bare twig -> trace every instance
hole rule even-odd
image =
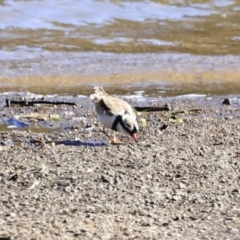
[[[134,107],[136,111],[141,112],[150,112],[165,111],[169,111],[171,110],[169,106],[159,107],[151,107],[147,106],[149,107]]]
[[[6,106],[9,107],[13,104],[15,104],[23,106],[32,106],[36,104],[46,104],[55,105],[59,105],[63,104],[68,105],[76,106],[77,104],[73,102],[57,101],[47,101],[41,100],[37,101],[33,100],[35,101],[19,100],[20,101],[16,100],[12,100],[6,99]]]

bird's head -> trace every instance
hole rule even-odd
[[[139,129],[138,124],[135,118],[132,117],[128,115],[124,115],[122,118],[122,127],[125,132],[129,135],[137,142],[136,131],[137,133]]]

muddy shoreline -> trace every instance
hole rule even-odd
[[[33,92],[39,94],[54,94],[76,96],[81,94],[87,96],[92,92],[93,86],[98,85],[102,85],[110,94],[125,95],[134,95],[136,91],[142,91],[146,97],[172,97],[191,93],[211,95],[234,95],[239,94],[240,85],[239,81],[240,75],[239,66],[240,56],[229,55],[223,56],[206,56],[187,54],[176,54],[172,53],[152,54],[145,53],[141,54],[122,54],[86,52],[58,52],[49,54],[49,52],[41,51],[39,56],[34,59],[26,53],[22,53],[23,59],[10,59],[2,60],[0,66],[0,93],[14,91],[19,92],[23,91]]]
[[[219,97],[156,99],[148,104],[159,106],[170,104],[174,112],[182,112],[170,118],[167,112],[143,113],[139,116],[139,121],[144,118],[147,124],[140,128],[138,144],[123,136],[124,144],[117,146],[108,144],[106,138],[100,131],[101,126],[98,122],[92,105],[88,99],[75,97],[67,100],[78,100],[78,106],[43,106],[2,108],[0,112],[1,120],[17,115],[26,116],[32,113],[59,115],[59,121],[47,118],[45,122],[51,122],[52,126],[60,126],[61,130],[45,133],[28,130],[13,130],[0,132],[1,143],[0,182],[1,191],[0,200],[0,236],[6,239],[153,239],[238,239],[240,234],[239,220],[240,214],[239,191],[240,177],[239,172],[240,168],[239,127],[240,119],[239,96],[231,97],[232,105],[221,105],[225,96]],[[169,127],[163,135],[159,131],[160,126],[168,121]],[[103,142],[107,144],[91,146],[80,144],[91,141]],[[127,99],[133,105],[143,105],[147,103]],[[200,109],[200,112],[190,112],[191,109]]]

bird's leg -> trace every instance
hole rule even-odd
[[[113,138],[111,139],[111,143],[114,144],[119,144],[123,142],[119,139],[117,139],[115,135],[116,133],[117,132],[113,131]]]
[[[114,144],[120,144],[123,142],[115,137],[115,132],[114,130],[113,137],[111,140],[111,143]]]
[[[105,129],[105,128],[104,126],[102,132],[110,139],[112,139],[112,137],[108,135],[108,134]]]
[[[105,126],[102,131],[111,141],[112,144],[118,144],[122,143],[122,141],[116,138],[115,136],[115,132],[114,130],[113,137],[112,137],[106,132],[105,128]]]

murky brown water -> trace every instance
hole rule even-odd
[[[91,91],[92,86],[100,83],[109,86],[110,91],[114,88],[116,93],[131,94],[135,91],[145,91],[146,95],[168,96],[188,93],[219,94],[236,94],[240,92],[239,50],[240,46],[240,0],[218,0],[178,1],[170,0],[132,1],[128,0],[124,1],[65,0],[5,1],[0,1],[0,92],[9,91],[30,91],[38,93],[87,94]]]

